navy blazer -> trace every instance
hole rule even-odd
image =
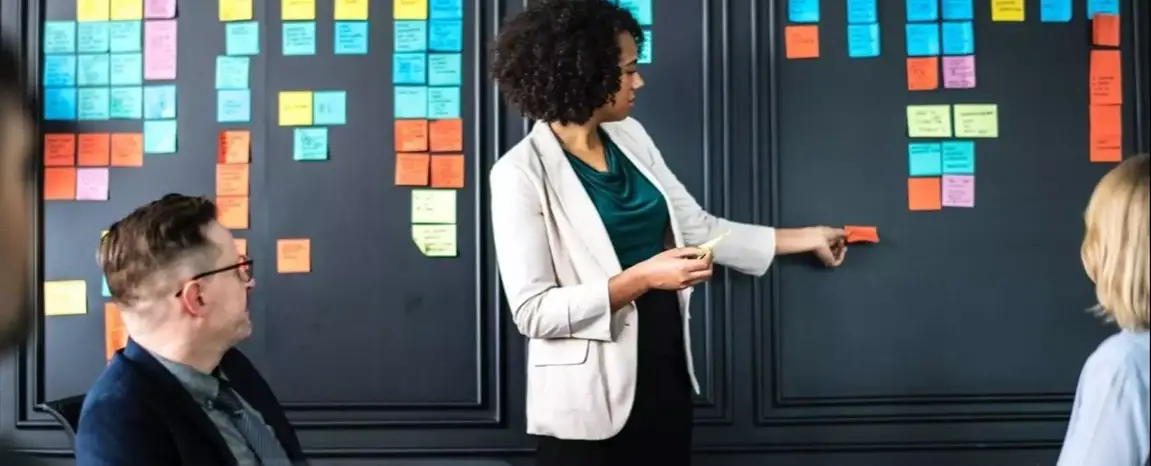
[[[229,466],[237,464],[224,439],[201,406],[171,373],[148,352],[130,339],[126,347],[118,352],[87,394],[82,409],[75,442],[76,466]],[[273,430],[293,464],[306,464],[298,439],[284,412],[269,386],[252,364],[239,350],[231,349],[222,358],[220,367],[237,393],[262,415],[265,421]]]

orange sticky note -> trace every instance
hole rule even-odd
[[[143,157],[142,134],[136,133],[115,133],[110,135],[110,165],[120,167],[139,167],[143,165]]]
[[[104,321],[105,333],[106,355],[106,362],[111,360],[115,352],[125,347],[128,339],[128,335],[123,323],[121,314],[117,305],[111,302],[106,302],[104,306]]]
[[[276,246],[277,254],[277,258],[276,262],[277,272],[282,274],[293,273],[306,273],[310,272],[310,239],[279,239]]]
[[[1121,67],[1120,50],[1103,50],[1097,49],[1090,52],[1090,105],[1116,105],[1122,103]]]
[[[229,196],[229,197],[216,197],[217,211],[217,221],[226,228],[240,230],[249,228],[249,199],[246,197],[239,197]]]
[[[785,27],[785,40],[786,58],[791,59],[816,58],[820,57],[818,25],[791,25]]]
[[[435,155],[431,157],[430,169],[431,187],[436,188],[464,188],[464,158],[462,154],[454,154],[452,155]]]
[[[72,167],[52,167],[45,168],[44,177],[44,199],[49,201],[62,200],[75,200],[77,180],[76,175],[76,169]]]
[[[232,196],[247,197],[249,194],[249,164],[217,164],[216,175],[216,196]]]
[[[222,164],[248,164],[250,161],[250,132],[246,130],[227,130],[220,133],[218,144],[218,152],[217,163]]]
[[[243,238],[234,238],[234,243],[236,248],[239,255],[247,256],[247,240]]]
[[[1118,47],[1120,44],[1120,20],[1118,15],[1108,14],[1096,14],[1092,19],[1092,29],[1093,45],[1100,46]]]
[[[942,210],[941,178],[908,178],[908,194],[909,210],[914,211]]]
[[[846,243],[860,243],[864,242],[869,243],[878,243],[879,239],[876,226],[862,226],[848,225],[843,227],[846,233],[845,238]]]
[[[1122,158],[1122,105],[1091,105],[1089,111],[1089,139],[1090,143],[1089,160],[1093,162],[1120,162]]]
[[[394,143],[396,152],[422,152],[428,150],[428,121],[421,119],[401,119],[394,122],[394,135],[395,139]]]
[[[95,133],[91,134],[82,134],[78,136],[77,153],[77,165],[82,166],[108,166],[110,162],[110,135],[106,133]]]
[[[430,151],[435,152],[458,152],[463,150],[463,123],[461,119],[446,119],[430,121],[429,128]]]
[[[395,180],[395,185],[400,186],[427,186],[429,178],[429,155],[417,153],[396,153]]]
[[[48,167],[63,166],[71,166],[75,164],[76,141],[75,135],[71,134],[45,134],[43,146],[44,158],[44,166]]]
[[[924,90],[934,90],[938,88],[939,84],[939,69],[937,57],[908,57],[906,63],[907,89],[911,91]]]

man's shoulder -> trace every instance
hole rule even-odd
[[[104,417],[119,418],[139,416],[140,412],[147,410],[146,405],[153,402],[157,399],[145,375],[135,368],[121,355],[116,355],[85,395],[80,418],[81,425],[88,423],[103,423],[109,421]]]

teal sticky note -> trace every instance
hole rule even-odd
[[[427,79],[426,73],[427,69],[427,54],[423,53],[395,53],[393,56],[393,84],[427,84]]]
[[[428,88],[424,86],[394,86],[394,116],[397,119],[410,118],[428,118]]]
[[[938,176],[942,174],[941,155],[941,145],[938,143],[908,143],[909,176]]]
[[[131,86],[127,87],[114,87],[110,89],[110,118],[115,119],[142,119],[143,115],[143,105],[142,88],[138,86]]]
[[[972,22],[944,22],[941,27],[942,33],[942,50],[944,55],[970,55],[975,53],[974,44],[974,35]]]
[[[46,54],[64,54],[76,52],[76,21],[46,21],[44,25],[42,51]]]
[[[427,50],[427,21],[395,21],[393,28],[393,36],[394,48],[396,52],[422,52]]]
[[[311,21],[295,21],[282,23],[282,43],[283,55],[287,56],[306,55],[315,55],[316,31],[315,22]]]
[[[82,53],[105,53],[109,51],[109,23],[106,21],[95,21],[93,22],[79,22],[77,25],[77,52]]]
[[[458,53],[427,54],[427,83],[432,86],[462,86],[462,55]]]
[[[942,5],[942,16],[944,20],[973,20],[973,0],[940,0]]]
[[[145,154],[171,154],[176,152],[177,148],[177,124],[175,120],[146,120],[143,125],[143,150]]]
[[[251,101],[250,90],[246,89],[234,89],[230,90],[217,90],[217,122],[222,123],[242,123],[251,121]]]
[[[110,84],[115,85],[139,85],[142,83],[143,71],[143,65],[142,54],[138,53],[119,53],[110,55]]]
[[[346,123],[346,92],[342,91],[315,91],[313,94],[313,125],[342,125]]]
[[[77,59],[75,55],[48,55],[44,57],[43,87],[72,87],[77,85]]]
[[[319,127],[311,127],[309,128],[294,128],[293,133],[293,159],[299,161],[305,161],[328,160],[328,133],[327,128]]]
[[[142,49],[142,21],[113,21],[109,23],[108,33],[109,35],[109,51],[114,53],[131,52],[140,52]]]
[[[787,0],[788,21],[795,23],[817,23],[820,19],[820,4],[819,0]]]
[[[937,21],[939,19],[938,0],[906,0],[905,7],[907,22]]]
[[[86,54],[77,56],[77,73],[76,82],[78,86],[106,86],[110,84],[110,54]]]
[[[334,53],[338,55],[364,55],[368,53],[368,24],[364,21],[335,21],[334,46]]]
[[[462,20],[430,20],[428,23],[428,49],[432,51],[451,52],[461,52],[463,43],[462,39],[463,35]]]
[[[460,118],[461,110],[461,96],[460,87],[456,86],[450,86],[448,87],[429,87],[427,91],[428,98],[427,111],[427,117],[430,119],[453,119]]]
[[[101,290],[102,297],[108,298],[112,296],[110,290],[108,286],[106,277],[102,277],[102,292]]]
[[[644,42],[641,48],[637,62],[640,64],[648,64],[652,63],[653,51],[652,29],[644,29],[643,32]]]
[[[175,85],[153,85],[144,87],[144,118],[148,120],[153,120],[174,119],[177,115],[177,91]]]
[[[941,162],[942,166],[941,170],[943,174],[975,174],[975,151],[974,142],[970,141],[949,141],[942,143],[941,152]]]
[[[217,89],[248,89],[249,85],[250,65],[248,57],[218,56],[216,60],[216,68],[215,81]]]
[[[875,23],[878,21],[876,0],[846,0],[847,20],[849,24],[864,24]]]
[[[62,88],[48,88],[44,89],[43,106],[43,116],[45,120],[75,120],[77,116],[77,90],[73,87],[66,87]]]
[[[1069,22],[1072,17],[1072,7],[1071,0],[1041,0],[1040,5],[1040,18],[1041,22]]]
[[[648,26],[652,25],[653,21],[652,0],[619,0],[619,6],[628,10],[641,26]],[[818,3],[817,0],[807,0],[810,2]],[[818,7],[815,12],[818,14]]]
[[[1104,14],[1119,15],[1120,0],[1088,0],[1086,18],[1091,19],[1097,14]]]
[[[77,103],[77,120],[106,120],[110,118],[110,104],[109,89],[103,87],[99,88],[78,88]]]
[[[239,22],[228,22],[225,26],[225,44],[226,54],[232,56],[247,56],[258,55],[260,50],[259,43],[260,38],[259,31],[259,24],[255,21],[243,21]]]
[[[935,56],[940,54],[940,46],[939,27],[937,23],[913,23],[906,25],[906,44],[908,56]]]
[[[848,48],[849,57],[854,58],[861,58],[878,57],[880,54],[880,37],[878,24],[874,23],[872,24],[850,24],[847,26]]]
[[[428,4],[429,18],[434,19],[463,19],[463,0],[428,0]]]

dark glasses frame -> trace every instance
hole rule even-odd
[[[250,283],[254,278],[252,267],[255,261],[244,255],[240,255],[237,263],[227,266],[211,270],[197,274],[190,278],[177,292],[175,297],[180,297],[186,284],[214,275],[234,270],[243,283]]]

